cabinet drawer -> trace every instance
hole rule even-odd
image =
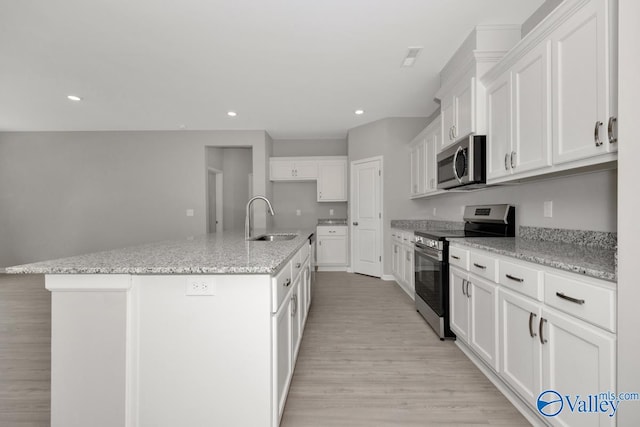
[[[469,254],[469,271],[480,276],[487,278],[493,282],[497,282],[497,276],[498,272],[497,263],[497,259],[482,255],[472,251]]]
[[[544,302],[550,306],[613,332],[615,332],[616,306],[616,292],[612,289],[608,289],[587,283],[552,274],[546,272],[545,281]]]
[[[325,236],[347,236],[347,226],[318,226],[317,231],[318,235]]]
[[[415,243],[414,232],[405,231],[401,233],[401,235],[400,239],[401,239],[400,243],[411,246]]]
[[[276,312],[291,288],[292,284],[292,262],[287,262],[280,272],[277,273],[276,276],[272,277],[272,313]]]
[[[500,259],[498,267],[499,278],[498,282],[507,287],[537,300],[543,301],[542,287],[543,281],[543,275],[542,271],[531,268],[522,265],[511,263]]]
[[[457,266],[468,271],[469,269],[469,252],[470,251],[451,246],[449,248],[449,264]]]

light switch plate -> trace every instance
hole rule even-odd
[[[296,216],[301,216],[301,211],[302,210],[298,209],[296,211]]]
[[[192,209],[187,209],[186,212],[186,216],[189,217],[193,217],[194,215],[194,210]]]
[[[544,201],[544,217],[551,218],[553,215],[553,201]]]

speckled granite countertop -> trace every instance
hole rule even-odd
[[[615,249],[569,243],[517,238],[473,237],[475,238],[462,238],[448,239],[452,242],[531,262],[556,268],[600,279],[616,282],[617,278],[615,257],[616,251]]]
[[[345,218],[337,219],[331,218],[327,218],[329,219],[318,219],[317,225],[320,226],[329,226],[333,225],[342,226],[347,225],[347,219]]]
[[[7,273],[42,274],[271,274],[275,274],[307,240],[316,230],[280,230],[268,230],[277,234],[297,232],[298,236],[291,240],[270,242],[258,241],[245,241],[243,232],[228,232],[204,235],[189,239],[167,241],[126,248],[6,268]],[[258,236],[262,232],[258,230],[253,234]]]
[[[463,222],[432,220],[391,220],[390,224],[391,228],[406,231],[431,230],[459,230],[464,229],[464,222]]]

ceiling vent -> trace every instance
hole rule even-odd
[[[412,67],[414,64],[416,60],[422,49],[422,47],[408,47],[408,52],[402,63],[402,67]]]

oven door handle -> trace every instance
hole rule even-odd
[[[442,252],[436,249],[429,248],[427,247],[423,247],[416,243],[414,247],[416,258],[418,255],[422,255],[439,262],[442,261]]]

